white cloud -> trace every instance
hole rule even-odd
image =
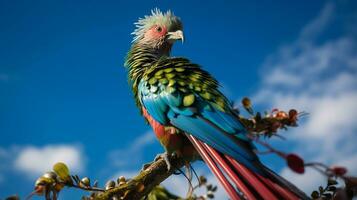
[[[283,46],[275,53],[267,57],[263,65],[264,76],[260,88],[253,97],[253,101],[265,106],[284,109],[295,108],[301,111],[305,111],[310,114],[300,122],[300,126],[291,131],[292,136],[289,140],[298,144],[296,149],[289,149],[299,153],[308,161],[312,160],[323,162],[329,165],[344,165],[350,169],[351,173],[357,173],[357,157],[355,156],[357,149],[353,141],[357,141],[357,125],[355,121],[357,114],[357,38],[348,34],[343,34],[330,40],[315,42],[316,38],[328,28],[338,9],[329,2],[322,10],[319,16],[302,29],[300,36],[292,44]],[[286,168],[281,173],[308,193],[318,187],[318,183],[323,183],[324,177],[308,169],[304,176],[295,174]]]
[[[85,163],[84,156],[81,149],[77,146],[69,145],[47,145],[43,147],[38,147],[32,146],[21,148],[17,153],[14,161],[14,165],[15,169],[27,174],[30,177],[34,177],[38,176],[47,171],[52,170],[52,166],[57,162],[63,162],[67,164],[71,172],[75,172],[77,173],[83,171]]]
[[[135,164],[143,160],[141,158],[143,148],[155,142],[156,138],[155,134],[151,131],[149,131],[145,133],[134,139],[134,141],[129,145],[125,147],[119,149],[113,150],[113,151],[109,153],[109,158],[114,165],[118,167],[121,167],[130,165]]]
[[[281,172],[280,174],[288,180],[292,181],[297,187],[304,191],[308,194],[311,194],[312,191],[317,189],[320,185],[326,185],[326,177],[324,176],[320,173],[310,168],[306,169],[305,173],[301,175],[302,174],[297,174],[293,172],[288,168],[284,168]]]
[[[305,40],[312,39],[322,32],[330,23],[334,15],[335,5],[331,3],[327,3],[321,11],[318,17],[314,19],[309,23],[305,26],[301,32],[300,38]]]
[[[281,171],[281,175],[287,179],[290,180],[297,186],[307,193],[307,194],[311,194],[312,191],[317,189],[320,185],[325,186],[326,184],[326,177],[312,168],[307,168],[304,174],[297,174],[292,171],[287,167]],[[353,156],[345,158],[340,159],[336,159],[332,164],[333,165],[343,166],[348,168],[348,174],[352,175],[356,175],[357,173],[357,155],[353,155]]]
[[[10,174],[16,174],[20,173],[25,175],[32,180],[37,177],[46,172],[52,170],[52,166],[57,162],[62,162],[66,163],[69,167],[71,172],[78,173],[84,171],[86,162],[85,161],[85,157],[83,153],[81,148],[77,145],[47,145],[42,147],[30,146],[11,146],[7,148],[0,147],[0,183],[5,182],[9,175]]]
[[[313,106],[310,110],[311,114],[306,124],[304,124],[307,134],[303,134],[303,135],[315,137],[319,139],[323,136],[328,137],[330,136],[333,140],[337,137],[345,136],[345,134],[351,133],[356,128],[355,121],[357,117],[357,92],[352,92],[347,94],[336,96],[329,96],[320,98],[316,98],[310,97],[313,102]],[[308,104],[310,102],[305,102]],[[309,101],[308,99],[305,100]]]
[[[131,151],[137,151],[144,147],[145,146],[151,144],[155,141],[156,137],[154,133],[151,131],[149,131],[136,138],[130,148]]]
[[[356,176],[357,172],[357,164],[356,166],[357,160],[357,155],[356,154],[349,157],[343,159],[338,162],[333,163],[336,165],[342,166],[346,166],[348,168],[348,172],[347,174]]]
[[[292,74],[285,72],[280,69],[273,69],[275,70],[271,72],[268,77],[267,77],[263,80],[267,83],[265,84],[276,85],[281,84],[283,83],[290,86],[295,86],[300,85],[302,80],[294,74]]]

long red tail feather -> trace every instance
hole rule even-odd
[[[204,144],[205,148],[212,156],[215,161],[223,168],[237,188],[241,188],[240,189],[244,195],[245,194],[248,199],[250,199],[255,200],[256,198],[250,190],[246,186],[244,182],[238,176],[234,171],[233,169],[229,167],[226,161],[226,160],[221,157],[220,156],[218,152],[211,148],[206,144]]]
[[[225,157],[231,162],[231,163],[234,167],[243,177],[249,184],[254,185],[254,188],[259,195],[262,196],[266,197],[266,199],[271,199],[271,200],[275,199],[279,199],[261,182],[262,181],[258,179],[255,174],[240,164],[235,160],[231,158],[228,156]]]
[[[269,170],[267,170],[267,177],[253,172],[229,156],[223,155],[214,149],[190,135],[187,136],[208,166],[215,175],[225,189],[232,200],[241,199],[255,200],[258,199],[270,200],[283,199],[293,200],[300,199],[309,199],[306,195],[291,184]]]
[[[191,141],[195,147],[200,153],[200,154],[211,170],[213,172],[227,192],[232,199],[237,199],[237,200],[241,199],[239,195],[236,190],[235,190],[231,184],[217,166],[209,155],[204,148],[202,143],[194,138],[193,136],[188,136],[188,137]]]

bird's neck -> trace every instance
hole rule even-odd
[[[158,60],[163,57],[168,57],[170,54],[171,49],[171,45],[167,45],[162,48],[158,49],[157,48],[153,48],[147,45],[138,43],[134,43],[131,48],[127,55],[125,63],[125,65],[128,69],[128,75],[129,81],[133,81],[137,79],[141,79],[142,76],[145,72],[152,64]]]
[[[128,79],[129,83],[131,86],[134,93],[135,98],[137,102],[138,106],[140,106],[139,103],[137,93],[137,88],[141,79],[143,76],[146,70],[150,68],[152,65],[154,63],[163,57],[168,57],[170,53],[171,48],[171,44],[166,47],[158,49],[150,47],[150,46],[138,43],[134,43],[131,48],[127,55],[124,66],[127,67],[128,71]]]

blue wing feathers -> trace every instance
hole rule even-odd
[[[167,104],[158,96],[150,95],[143,95],[141,98],[141,100],[144,106],[150,114],[154,119],[162,124],[164,124],[168,122],[168,120],[165,112],[168,108]]]
[[[220,128],[228,133],[233,134],[237,131],[231,126],[224,121],[221,116],[217,115],[217,113],[215,112],[204,110],[203,109],[202,116],[211,121],[216,125],[220,127]]]
[[[153,93],[146,87],[146,83],[141,82],[138,87],[140,100],[144,107],[155,120],[164,125],[172,125],[196,137],[224,154],[229,155],[251,169],[257,172],[262,171],[254,164],[258,157],[252,151],[254,148],[250,141],[247,139],[245,130],[241,123],[231,114],[223,112],[217,109],[208,102],[201,98],[196,98],[194,108],[186,107],[182,107],[182,97],[181,93],[177,91],[172,93],[167,92],[163,88],[159,87],[159,91]]]
[[[175,118],[170,119],[171,124],[179,128],[184,131],[193,135],[210,146],[216,149],[224,154],[229,155],[235,159],[239,161],[247,167],[257,172],[261,170],[254,165],[254,161],[256,160],[256,156],[250,149],[246,149],[238,145],[229,137],[221,132],[217,129],[212,126],[209,126],[205,121],[198,118],[180,115]]]

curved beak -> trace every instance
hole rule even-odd
[[[174,32],[168,32],[167,34],[168,38],[166,39],[173,41],[171,42],[175,42],[177,40],[181,40],[183,44],[184,40],[184,36],[183,31],[179,30],[178,30]]]

